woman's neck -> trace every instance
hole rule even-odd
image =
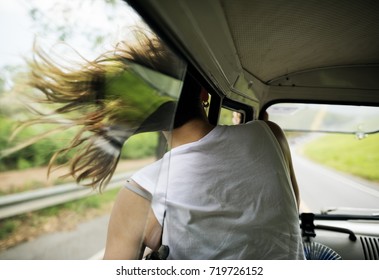
[[[189,143],[197,141],[201,139],[211,131],[215,127],[206,120],[202,119],[195,119],[188,122],[180,127],[173,130],[170,138],[171,144],[171,148],[173,148]]]

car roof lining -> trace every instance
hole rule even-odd
[[[379,1],[368,0],[360,1],[297,0],[287,1],[233,0],[213,0],[207,1],[197,0],[185,1],[155,0],[138,1],[130,0],[131,6],[137,5],[148,17],[181,52],[185,54],[186,58],[207,80],[220,93],[235,101],[262,108],[266,103],[285,98],[318,101],[335,101],[377,103],[379,96],[379,36]]]
[[[300,1],[245,1],[241,0],[231,1],[222,0],[221,4],[242,65],[244,69],[252,74],[265,83],[288,74],[311,69],[335,66],[361,65],[379,63],[379,36],[378,21],[379,17],[377,1]]]

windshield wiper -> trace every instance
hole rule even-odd
[[[341,212],[344,214],[337,214],[339,215],[352,216],[356,217],[357,216],[369,218],[369,217],[373,217],[374,219],[379,218],[379,209],[362,208],[344,207],[330,207],[323,209],[320,211],[321,215],[330,215],[330,213],[337,212]],[[360,214],[355,214],[355,213],[359,213]]]

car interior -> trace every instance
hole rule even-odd
[[[1,152],[0,171],[12,171],[16,164],[22,167],[14,171],[15,177],[22,177],[18,171],[27,166],[33,171],[39,161],[46,166],[50,159],[48,152],[62,148],[50,142],[68,142],[72,134],[56,137],[44,128],[22,135],[28,144],[17,144],[17,136],[9,140],[11,126],[15,118],[26,118],[25,107],[44,114],[52,108],[30,102],[25,106],[19,106],[18,92],[36,93],[16,83],[24,78],[26,64],[6,65],[6,61],[17,48],[13,45],[21,35],[30,41],[27,50],[19,51],[25,58],[39,46],[55,58],[60,56],[59,65],[65,67],[71,54],[74,59],[92,61],[85,48],[104,51],[102,44],[112,36],[110,32],[121,33],[120,23],[142,20],[184,63],[174,79],[167,74],[131,62],[135,77],[151,92],[166,93],[166,97],[176,101],[188,72],[209,92],[210,100],[207,112],[210,123],[221,125],[236,125],[258,120],[271,121],[282,127],[289,145],[300,194],[299,223],[304,243],[304,252],[308,260],[379,260],[379,0],[271,0],[143,0],[89,1],[75,8],[57,4],[45,11],[39,10],[37,0],[27,5],[24,0],[20,7],[29,9],[22,17],[32,17],[31,30],[19,23],[7,23],[5,16],[3,27],[11,26],[14,34],[2,44],[11,50],[1,51],[0,104],[1,129],[0,142],[2,150],[14,152],[12,144],[26,150],[18,159],[4,157]],[[91,196],[75,184],[66,189],[61,178],[54,191],[34,182],[27,193],[0,192],[0,228],[8,218]],[[159,147],[146,146],[140,138],[130,139],[135,151],[146,149],[154,160],[168,150],[163,136],[157,136],[153,142]],[[107,22],[94,14],[70,23],[70,17],[100,3],[100,13],[113,21]],[[42,152],[32,163],[26,162],[38,151],[28,147],[36,139],[42,140],[39,134],[50,135],[39,147]],[[48,195],[53,202],[28,208],[24,205],[46,200]],[[120,187],[121,177],[114,176],[108,189]],[[51,118],[53,124],[70,127],[66,119]],[[34,41],[21,32],[41,34]],[[121,8],[131,8],[137,15],[123,14]],[[30,256],[21,249],[14,259]],[[174,115],[174,107],[166,107],[161,110]],[[152,96],[147,94],[141,104],[148,100],[153,103]],[[63,11],[64,21],[58,20],[58,13]],[[87,29],[78,35],[73,34],[82,27]],[[47,37],[48,32],[57,33],[53,39]],[[86,27],[86,23],[95,23],[95,28]],[[19,32],[13,31],[13,25],[20,27]],[[18,226],[11,225],[8,235]],[[123,145],[113,140],[113,147]],[[90,238],[81,238],[76,243],[86,239],[93,244]],[[156,114],[147,120],[158,119]],[[0,250],[3,238],[0,231]],[[102,143],[110,144],[105,137]],[[109,3],[114,9],[105,8]],[[55,18],[59,24],[52,25]],[[74,40],[69,42],[70,33]],[[77,1],[63,1],[71,4]]]
[[[212,123],[235,124],[231,119],[225,121],[224,114],[239,114],[239,123],[268,118],[277,123],[287,134],[293,153],[303,144],[321,137],[320,133],[348,135],[361,143],[363,152],[366,140],[376,136],[379,130],[379,1],[292,1],[228,0],[189,1],[151,0],[141,1],[129,0],[127,1],[172,49],[188,63],[188,69],[201,81],[211,95],[209,118]],[[331,179],[337,171],[329,168],[319,175],[314,170],[307,173],[301,169],[305,166],[315,164],[302,159],[295,167],[302,199],[300,207],[299,224],[302,230],[307,259],[341,259],[368,260],[379,259],[379,190],[377,178],[364,183],[355,178],[339,179],[339,183],[332,183]],[[343,202],[349,186],[367,196],[360,198],[352,193],[349,202]],[[339,197],[341,201],[337,202],[330,200],[332,196]],[[339,185],[335,190],[327,184]],[[372,155],[375,166],[378,158]],[[308,191],[307,186],[314,190]]]

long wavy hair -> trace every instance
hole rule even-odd
[[[68,145],[55,153],[50,160],[48,171],[50,173],[58,157],[75,149],[73,156],[66,164],[70,167],[68,172],[65,176],[73,176],[78,183],[102,190],[110,180],[116,168],[124,142],[133,134],[141,123],[144,112],[138,114],[138,109],[126,98],[121,98],[121,93],[115,92],[108,94],[109,83],[131,71],[130,66],[131,61],[174,77],[178,74],[177,68],[183,68],[182,62],[165,46],[159,38],[143,31],[139,30],[135,32],[138,44],[133,39],[133,44],[122,42],[118,43],[114,50],[104,53],[93,61],[83,60],[79,68],[60,64],[42,49],[35,47],[33,59],[28,63],[30,70],[30,77],[29,84],[34,88],[39,90],[42,94],[38,101],[43,103],[54,104],[56,109],[47,114],[34,110],[39,116],[24,123],[19,129],[32,125],[50,123],[57,125],[57,131],[77,126],[79,130]],[[135,94],[134,89],[126,84],[122,87],[122,91],[131,91],[130,95]],[[46,135],[40,135],[28,144],[44,137]]]

